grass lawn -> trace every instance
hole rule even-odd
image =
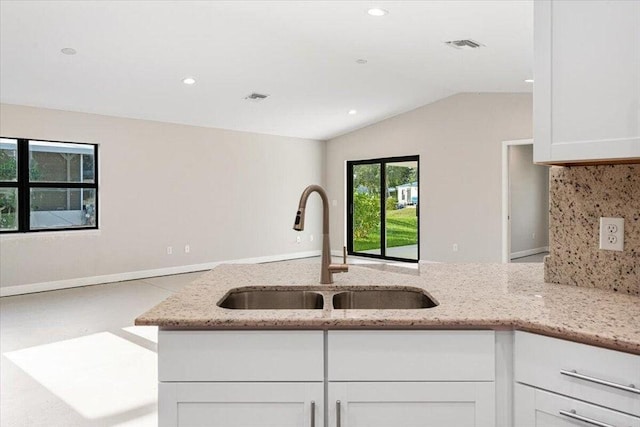
[[[1,214],[0,215],[0,229],[15,229],[16,227],[16,222],[15,213],[3,213]]]
[[[417,223],[416,210],[413,208],[406,208],[386,212],[387,230],[387,247],[393,247],[417,244]],[[380,248],[380,228],[373,231],[364,239],[354,240],[354,251],[357,252]]]

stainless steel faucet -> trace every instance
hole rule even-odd
[[[329,201],[325,190],[320,185],[309,185],[302,193],[293,229],[297,231],[304,231],[305,212],[307,201],[311,193],[316,192],[321,196],[323,207],[323,244],[321,262],[321,275],[320,284],[333,284],[333,273],[348,272],[348,267],[346,260],[346,248],[343,246],[343,264],[331,264],[330,242],[329,235]]]

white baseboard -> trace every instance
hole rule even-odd
[[[55,290],[117,282],[185,273],[210,270],[221,264],[252,264],[272,262],[319,256],[321,252],[320,250],[260,257],[239,259],[163,268],[148,270],[141,270],[137,271],[79,278],[4,287],[0,287],[0,297],[10,296]]]
[[[541,247],[522,251],[514,252],[510,254],[510,259],[513,259],[520,258],[537,254],[550,251],[549,250],[549,246],[544,246],[546,247]]]

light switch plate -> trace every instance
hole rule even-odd
[[[620,251],[624,251],[624,218],[600,217],[600,234],[599,249],[607,250]]]

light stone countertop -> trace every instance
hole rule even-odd
[[[403,329],[471,329],[522,330],[627,352],[640,354],[640,298],[605,290],[544,283],[543,264],[420,264],[418,268],[397,267],[385,264],[351,265],[348,273],[334,274],[334,285],[319,285],[320,265],[313,263],[276,263],[244,265],[220,265],[135,320],[136,325],[156,325],[163,329]],[[314,310],[236,310],[221,308],[216,305],[231,289],[246,286],[257,288],[274,285],[305,289],[320,288],[330,293],[348,286],[404,286],[422,288],[440,304],[436,308],[404,310],[338,310],[329,308]]]

